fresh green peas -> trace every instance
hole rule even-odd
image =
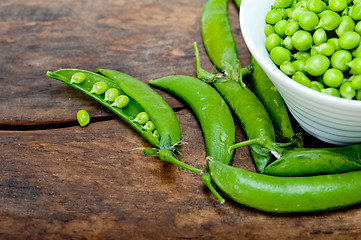
[[[352,58],[352,56],[350,52],[346,50],[338,50],[332,55],[330,61],[331,61],[331,65],[332,67],[340,70],[343,72],[344,72],[349,69],[348,63],[351,62]]]
[[[151,121],[147,121],[143,127],[145,129],[149,131],[154,131],[156,127],[155,126],[153,122]]]
[[[329,0],[328,5],[331,10],[336,12],[340,12],[344,10],[345,8],[346,10],[347,5],[347,1],[345,0]]]
[[[291,52],[287,49],[286,48],[277,46],[278,47],[273,48],[270,53],[270,56],[274,63],[279,66],[280,65],[284,62],[286,61],[290,61],[291,59]]]
[[[321,0],[308,0],[306,5],[309,10],[316,13],[316,14],[321,13],[324,9],[324,2]]]
[[[337,38],[331,38],[327,40],[327,42],[333,44],[335,48],[336,51],[341,50],[341,49],[339,45],[339,39]]]
[[[354,31],[355,31],[359,34],[361,34],[361,21],[359,21],[355,26]]]
[[[312,76],[320,76],[324,74],[329,67],[330,65],[330,61],[327,57],[323,55],[317,54],[318,55],[311,56],[306,62],[306,71]]]
[[[80,126],[83,127],[89,124],[90,120],[90,117],[87,111],[85,110],[79,110],[77,113],[77,120]]]
[[[275,25],[277,22],[283,19],[283,13],[282,9],[277,8],[279,9],[274,9],[270,11],[266,14],[266,18],[265,19],[267,24]]]
[[[297,7],[299,8],[296,8],[292,11],[291,18],[296,21],[299,21],[299,16],[303,13],[309,10],[305,9],[307,8],[301,7]]]
[[[114,102],[116,97],[120,96],[119,95],[119,93],[118,89],[114,88],[109,88],[105,93],[104,99],[105,101]]]
[[[299,26],[300,27],[298,22],[296,21],[290,21],[286,27],[285,32],[286,35],[288,36],[292,36],[295,32],[299,30]]]
[[[95,83],[94,84],[92,90],[91,88],[91,93],[99,94],[103,94],[108,88],[108,86],[106,82],[100,81]]]
[[[264,32],[267,38],[269,35],[276,33],[275,32],[274,27],[270,24],[266,24],[264,28]]]
[[[353,31],[349,31],[347,32],[346,32],[339,37],[339,44],[342,49],[350,50],[355,48],[358,46],[359,46],[361,38],[359,34],[357,32]]]
[[[140,114],[139,112],[133,121],[138,123],[142,125],[149,121],[149,117],[147,113],[145,112],[140,112]]]
[[[117,97],[116,97],[112,105],[113,106],[120,108],[123,108],[127,106],[129,102],[129,97],[125,95],[121,95]]]
[[[283,41],[282,46],[291,51],[295,48],[294,47],[292,43],[292,38],[289,36],[288,36],[284,38]]]
[[[354,31],[355,29],[355,23],[353,19],[349,16],[345,15],[346,16],[342,16],[341,19],[340,25],[338,27],[335,31],[338,36],[340,36],[349,31]]]
[[[326,42],[327,40],[327,36],[326,31],[322,28],[318,28],[320,29],[315,30],[313,34],[313,41],[315,45],[319,45]]]
[[[275,24],[274,29],[276,34],[278,35],[282,38],[286,36],[285,31],[288,24],[288,23],[285,19],[279,21]]]
[[[306,64],[306,60],[302,60],[302,59],[300,60],[296,60],[292,62],[292,64],[296,71],[303,72],[307,71],[305,70]]]
[[[307,31],[314,31],[317,26],[319,22],[319,19],[316,13],[309,11],[303,12],[305,13],[300,14],[299,19],[299,23],[300,27]]]
[[[361,75],[355,75],[350,78],[351,83],[351,87],[356,90],[361,90]]]
[[[283,41],[281,37],[279,37],[279,35],[275,33],[274,34],[270,34],[266,39],[266,50],[267,48],[268,52],[272,52],[271,51],[274,47],[281,46],[281,45]]]
[[[335,51],[335,48],[333,44],[326,42],[327,43],[322,43],[321,45],[313,47],[313,49],[315,49],[317,53],[328,57],[328,56],[332,56]]]
[[[352,83],[349,81],[347,81],[343,83],[342,84],[339,89],[340,94],[343,98],[350,99],[354,98],[356,96],[356,92],[355,89],[352,88]]]
[[[358,90],[355,97],[357,101],[358,100],[361,100],[361,90]]]
[[[280,70],[287,75],[292,76],[296,71],[296,69],[290,61],[284,61],[280,66]]]
[[[353,20],[354,19],[356,21],[357,21],[361,20],[361,4],[356,4],[358,5],[354,5],[350,7],[349,12],[349,16],[351,16]]]
[[[305,51],[301,52],[303,51],[300,51],[296,52],[296,53],[292,55],[292,57],[298,60],[306,60],[311,57],[310,53]]]
[[[78,73],[74,73],[71,78],[70,83],[80,84],[81,83],[86,79],[86,75],[85,74],[81,72],[76,72]]]
[[[319,92],[321,92],[324,88],[323,84],[318,81],[311,81],[311,85],[310,88],[315,90]]]
[[[361,74],[361,57],[357,57],[355,58],[348,64],[350,68],[350,73],[354,75],[358,75]]]
[[[293,2],[293,0],[276,0],[275,4],[277,4],[275,5],[281,8],[285,8],[291,6]]]
[[[335,88],[324,88],[326,89],[322,89],[321,92],[329,95],[337,97],[341,97],[339,90]]]
[[[356,58],[357,57],[361,57],[361,46],[357,47],[356,49],[354,49],[351,51],[352,57]]]
[[[341,21],[341,17],[337,13],[330,10],[325,10],[319,14],[320,19],[317,28],[321,27],[327,31],[331,31],[336,29],[339,25]]]
[[[313,43],[313,39],[311,34],[308,32],[304,30],[298,30],[292,37],[292,42],[294,47],[299,51],[306,51],[310,49]]]
[[[307,87],[310,87],[311,85],[311,81],[305,74],[305,73],[298,71],[292,76],[292,79],[301,84]]]
[[[342,82],[343,84],[344,77],[343,73],[340,70],[332,68],[326,71],[323,76],[323,81],[327,86],[336,88],[340,86],[341,86]]]
[[[153,137],[158,138],[160,137],[160,135],[158,131],[159,130],[155,130],[153,133]]]

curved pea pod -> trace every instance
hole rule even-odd
[[[304,148],[286,149],[282,157],[273,162],[266,167],[262,173],[264,174],[278,176],[306,176],[322,174],[333,174],[361,170],[361,162],[359,157],[361,153],[361,144],[355,145],[345,147],[317,149],[313,148]]]
[[[303,177],[287,177],[271,176],[258,173],[250,172],[237,168],[209,159],[208,162],[209,171],[213,180],[222,191],[230,198],[239,203],[249,207],[268,212],[280,213],[309,212],[321,211],[341,208],[353,205],[361,202],[361,171],[355,171],[344,173]]]
[[[256,96],[262,103],[266,109],[272,121],[275,131],[276,135],[280,142],[288,142],[296,137],[293,130],[291,123],[286,105],[281,95],[272,82],[265,73],[257,62],[252,57],[252,61],[253,71],[251,77],[251,81],[252,89]],[[297,137],[299,141],[296,141],[296,145],[299,147],[303,147],[303,141],[298,137]]]
[[[61,81],[84,93],[112,111],[120,117],[142,135],[145,139],[159,150],[152,151],[147,148],[145,151],[146,155],[159,156],[162,151],[162,156],[166,156],[169,158],[160,158],[164,161],[168,161],[186,169],[198,173],[203,173],[198,169],[187,165],[177,159],[172,151],[179,150],[176,148],[180,141],[181,137],[180,125],[174,112],[159,94],[158,94],[146,84],[126,74],[115,71],[98,69],[100,71],[114,75],[115,80],[99,74],[77,69],[63,69],[53,72],[47,72],[47,76]],[[105,100],[106,89],[116,89],[121,96],[127,96],[127,103],[121,107],[114,106],[112,102]],[[155,126],[156,130],[152,132],[145,129],[141,121],[138,121],[139,114],[149,116]],[[83,76],[78,82],[78,78],[74,81],[74,75],[79,73]],[[101,86],[101,89],[94,90],[93,86]],[[169,151],[169,155],[164,153]],[[158,136],[155,131],[160,134]]]
[[[178,75],[169,76],[154,80],[149,81],[149,84],[165,90],[179,97],[187,103],[192,109],[196,115],[201,125],[205,142],[207,156],[210,156],[217,160],[226,164],[231,164],[233,157],[233,151],[228,151],[229,147],[235,143],[235,126],[232,115],[226,103],[216,90],[206,83],[196,78]],[[211,184],[209,176],[207,172],[202,177],[203,181],[221,202],[225,201],[216,192]]]

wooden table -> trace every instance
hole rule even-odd
[[[0,231],[0,239],[296,239],[324,239],[355,238],[359,235],[361,212],[360,205],[334,212],[290,215],[269,214],[245,207],[228,199],[222,206],[202,183],[199,176],[187,171],[178,171],[176,167],[152,157],[145,157],[141,151],[126,151],[133,148],[150,146],[140,135],[109,111],[86,96],[60,82],[46,77],[45,72],[64,68],[78,68],[93,71],[97,67],[109,68],[124,72],[144,81],[174,74],[196,75],[192,43],[196,41],[199,46],[203,68],[211,70],[212,66],[203,48],[200,33],[200,17],[205,0],[144,0],[140,1],[104,0],[57,1],[53,0],[1,0],[0,5]],[[205,164],[205,150],[201,129],[194,114],[181,101],[157,89],[157,90],[175,110],[183,131],[182,160],[199,168]],[[238,12],[234,3],[229,4],[230,19],[238,45],[241,64],[245,66],[250,63],[250,55],[243,41],[238,23]],[[241,148],[236,151],[234,165],[254,172],[254,168],[248,148]],[[74,116],[79,109],[86,109],[91,114],[91,124],[83,128],[78,126]],[[326,145],[305,134],[307,143],[313,146]],[[245,140],[242,130],[237,128],[237,140]]]

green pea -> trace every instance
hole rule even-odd
[[[277,22],[283,19],[283,13],[282,9],[278,9],[280,8],[276,9],[273,9],[269,11],[266,15],[266,17],[265,19],[267,24],[275,25]]]
[[[361,34],[361,21],[359,21],[355,26],[354,32],[355,31],[359,34]]]
[[[302,72],[297,71],[292,77],[292,79],[301,84],[307,87],[311,87],[311,80]]]
[[[100,81],[98,82],[96,82],[93,86],[90,92],[92,93],[99,94],[103,94],[108,88],[108,84],[106,82]]]
[[[300,60],[306,60],[311,57],[310,53],[305,51],[299,51],[292,55],[295,59]]]
[[[325,10],[319,14],[320,19],[317,28],[321,27],[327,31],[331,31],[336,29],[339,25],[341,21],[341,18],[337,13],[330,10]]]
[[[349,16],[351,16],[353,20],[354,19],[356,21],[357,21],[361,20],[361,4],[356,4],[358,5],[354,5],[350,7],[349,12]]]
[[[280,70],[287,75],[292,76],[294,73],[295,75],[296,70],[292,63],[289,61],[284,61],[280,66]]]
[[[158,131],[156,129],[153,133],[153,137],[158,138],[160,137],[160,135]]]
[[[291,21],[291,23],[290,21],[286,27],[285,32],[285,33],[287,36],[291,36],[292,35],[297,31],[299,30],[299,23],[296,21]]]
[[[319,45],[326,42],[327,40],[327,35],[325,30],[321,28],[320,28],[316,30],[315,30],[313,34],[313,41],[315,45]]]
[[[350,79],[351,83],[351,87],[356,90],[361,90],[361,75],[353,75]]]
[[[354,98],[356,96],[356,92],[355,89],[352,88],[352,85],[350,81],[347,81],[343,83],[342,84],[339,89],[340,94],[343,98],[350,99]]]
[[[120,108],[123,108],[127,106],[129,102],[129,97],[125,95],[121,95],[117,97],[116,97],[112,105],[113,106]]]
[[[358,46],[359,46],[361,38],[359,34],[354,31],[350,31],[346,32],[342,35],[339,38],[339,44],[342,49],[344,49],[348,50],[356,48]]]
[[[306,60],[296,60],[292,62],[292,64],[296,71],[303,72],[307,71],[305,70],[306,66]]]
[[[292,12],[291,18],[296,21],[299,21],[299,16],[303,13],[309,10],[306,9],[308,8],[301,7],[297,7],[299,8],[295,8]]]
[[[353,58],[360,57],[361,57],[361,46],[356,47],[358,48],[352,50],[351,53]]]
[[[313,49],[315,49],[317,53],[325,56],[332,56],[335,51],[335,48],[333,44],[327,42],[325,43],[324,43],[318,46],[314,46]]]
[[[285,31],[288,24],[289,23],[285,20],[281,20],[277,22],[274,27],[275,33],[281,37],[282,38],[286,36]]]
[[[306,62],[306,71],[312,76],[320,76],[324,74],[329,67],[330,65],[330,61],[326,56],[318,54],[318,55],[311,56]]]
[[[302,13],[301,13],[299,17],[299,23],[300,27],[307,31],[314,31],[317,26],[319,22],[319,18],[318,18],[317,14],[311,11],[307,11]]]
[[[308,0],[307,3],[307,9],[308,9],[313,12],[317,13],[317,14],[322,12],[324,10],[324,6],[322,0]]]
[[[324,88],[326,89],[322,89],[321,92],[329,95],[337,97],[341,97],[339,90],[335,88]]]
[[[80,84],[80,83],[84,82],[85,78],[86,80],[86,76],[85,74],[81,72],[76,72],[78,73],[74,73],[71,78],[70,83]]]
[[[354,31],[355,29],[355,23],[353,19],[349,16],[346,15],[341,17],[341,21],[340,24],[335,31],[338,36],[340,36],[344,34],[346,32],[350,31]]]
[[[266,36],[267,37],[272,34],[275,33],[274,27],[271,25],[270,24],[266,24],[264,28],[264,32]]]
[[[319,92],[321,92],[324,88],[323,84],[318,81],[311,81],[311,85],[310,88],[315,90]]]
[[[356,97],[355,95],[356,100],[361,100],[361,90],[358,90],[356,93]]]
[[[277,4],[275,5],[282,8],[286,8],[292,5],[293,1],[294,0],[276,0],[275,4]]]
[[[153,131],[155,130],[155,126],[153,122],[151,121],[147,121],[143,127],[145,129],[152,132]]]
[[[136,117],[133,120],[133,122],[136,122],[142,125],[149,121],[149,117],[147,113],[145,112],[141,112],[139,113],[138,113]]]
[[[105,93],[105,95],[104,100],[107,101],[114,102],[116,97],[120,96],[119,95],[119,93],[118,89],[114,88],[112,88],[108,89]]]
[[[299,51],[306,51],[310,49],[313,44],[313,40],[312,36],[308,31],[302,30],[298,30],[292,37],[292,42],[294,47]]]
[[[77,120],[80,126],[83,127],[89,124],[90,120],[90,117],[87,111],[83,110],[79,110],[77,113]]]
[[[291,6],[290,8],[286,8],[285,11],[285,16],[288,20],[289,17],[291,20],[293,10],[294,10]]]
[[[352,58],[352,56],[350,52],[346,50],[338,50],[332,55],[330,60],[331,62],[331,66],[334,68],[338,69],[343,72],[344,72],[349,69],[348,63],[351,62]]]
[[[323,81],[328,87],[332,87],[336,88],[340,86],[341,86],[342,82],[343,84],[344,77],[343,73],[340,70],[332,68],[326,71],[323,76]]]
[[[270,53],[270,56],[272,60],[276,65],[280,66],[283,62],[292,60],[291,59],[291,52],[287,49],[286,48],[277,46],[278,47],[273,48]]]
[[[350,73],[354,75],[356,75],[361,74],[361,57],[357,57],[353,59],[348,65],[350,68]]]
[[[345,8],[346,10],[347,5],[347,1],[345,0],[329,0],[329,1],[328,5],[331,10],[336,12],[340,12],[344,10]]]
[[[332,43],[334,46],[336,51],[339,50],[341,50],[340,45],[339,47],[339,42],[338,38],[330,38],[326,41],[329,43]]]
[[[280,37],[275,33],[276,34],[273,34],[269,35],[266,39],[266,48],[268,52],[271,52],[272,49],[278,46],[282,46],[281,45],[283,41],[284,40]]]
[[[292,39],[291,36],[288,36],[284,38],[283,41],[282,46],[291,51],[295,48],[294,47],[292,43]]]

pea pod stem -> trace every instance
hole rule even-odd
[[[159,158],[163,161],[165,161],[176,165],[197,174],[203,174],[203,171],[199,169],[184,163],[184,162],[179,161],[174,155],[174,153],[167,149],[164,149],[159,152]]]

